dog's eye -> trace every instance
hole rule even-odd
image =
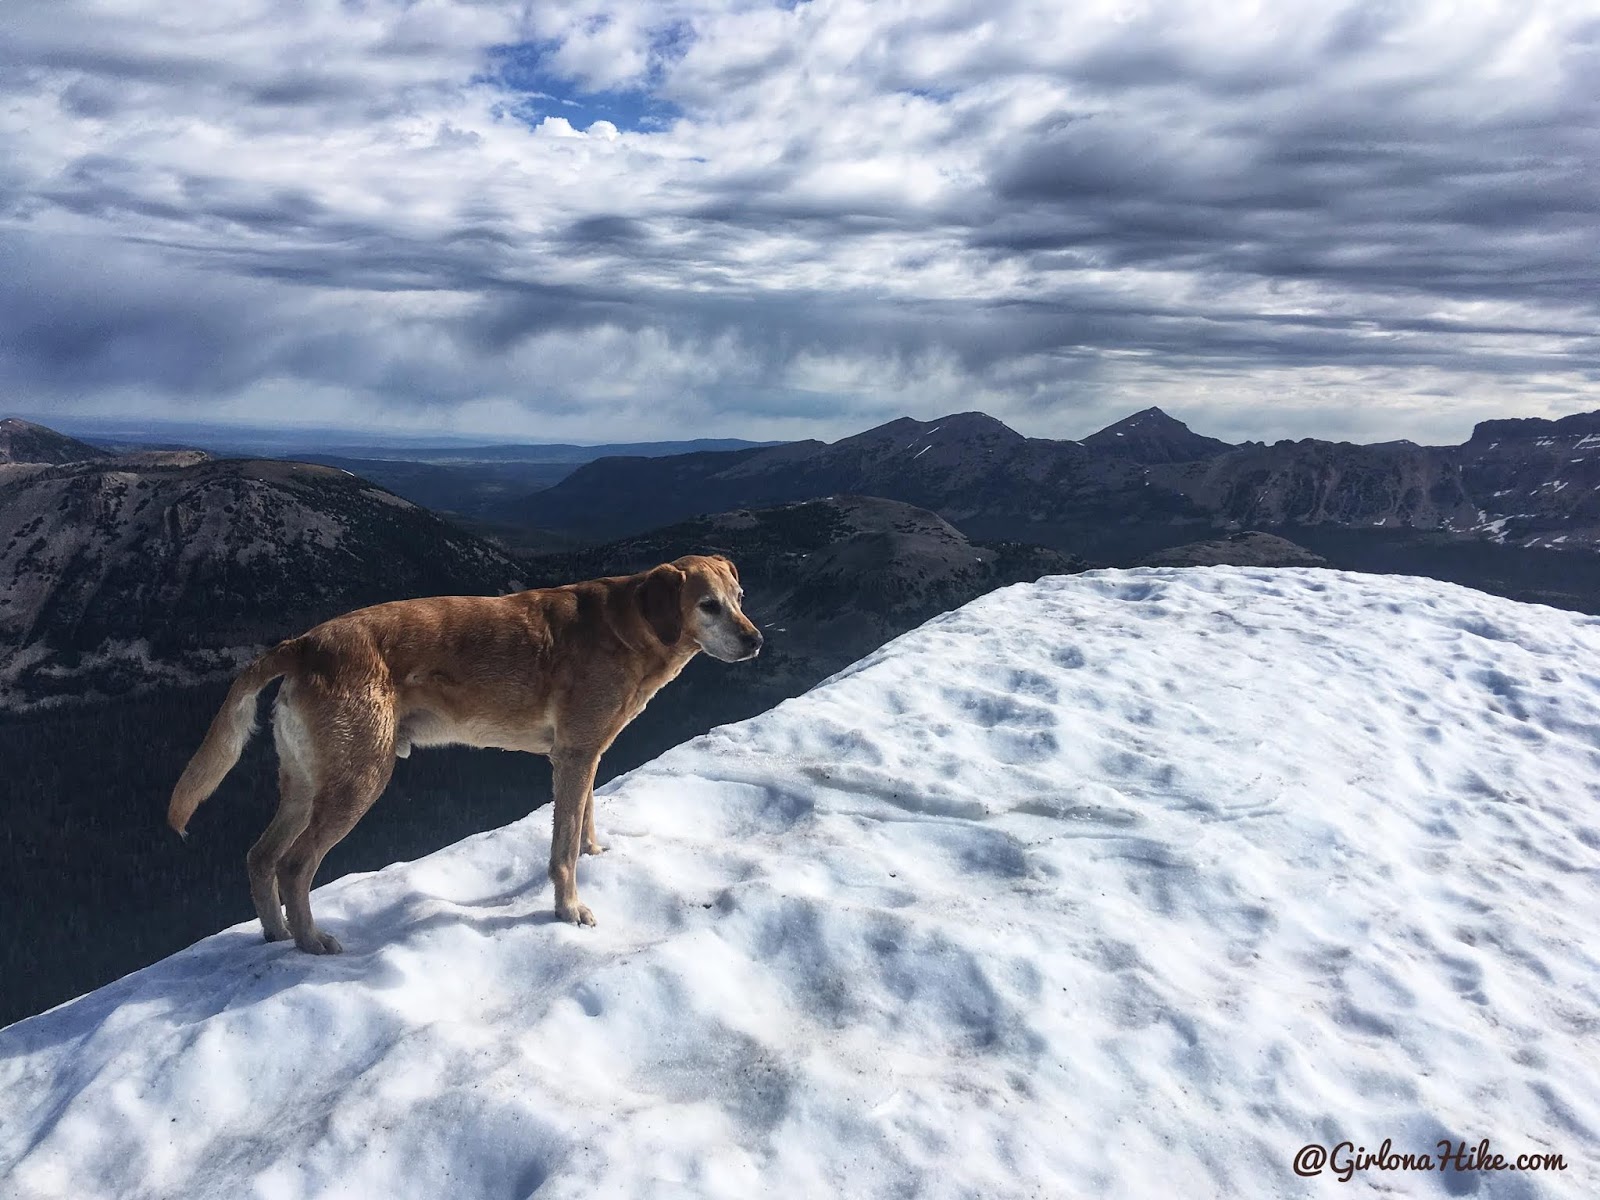
[[[700,608],[708,614],[713,615],[717,614],[720,610],[721,606],[719,602],[712,598],[706,598],[700,602]]]

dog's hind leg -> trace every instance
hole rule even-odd
[[[248,853],[247,861],[252,899],[267,941],[287,940],[291,935],[283,914],[277,881],[279,861],[290,846],[308,825],[312,812],[310,784],[287,762],[281,762],[279,770],[280,801],[276,814],[264,832]]]
[[[373,763],[360,773],[360,780],[318,790],[314,798],[310,821],[280,861],[278,875],[290,930],[298,948],[312,954],[339,953],[343,949],[335,937],[318,929],[311,914],[309,895],[312,879],[328,851],[345,837],[381,794],[388,781],[394,758],[390,749],[383,764]]]
[[[279,764],[279,806],[272,820],[246,856],[252,899],[267,941],[287,940],[291,935],[284,919],[278,885],[278,865],[285,852],[310,822],[313,786],[307,772],[304,726],[294,707],[295,686],[292,680],[283,685],[275,707],[273,729]]]
[[[328,698],[313,715],[319,734],[309,822],[299,834],[278,863],[278,881],[290,931],[298,948],[312,954],[339,953],[342,948],[336,938],[316,928],[308,899],[312,880],[326,853],[346,835],[383,793],[395,767],[395,725],[391,701],[370,692],[359,696]]]

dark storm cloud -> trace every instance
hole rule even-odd
[[[736,412],[828,420],[903,404],[1057,413],[1064,433],[1073,407],[1178,405],[1194,377],[1218,378],[1265,403],[1288,373],[1314,372],[1330,403],[1346,408],[1373,391],[1434,395],[1442,376],[1530,411],[1579,403],[1595,379],[1600,289],[1600,24],[1549,11],[1362,3],[1309,10],[1280,27],[1170,6],[1124,5],[1109,17],[1043,3],[930,3],[905,14],[866,4],[777,8],[611,2],[589,15],[515,4],[368,5],[362,11],[297,0],[244,23],[185,26],[182,14],[154,5],[145,17],[70,0],[20,8],[0,32],[0,85],[14,114],[0,135],[0,378],[54,403],[132,392],[155,400],[236,394],[285,380],[364,404],[454,407],[492,396],[571,413],[597,395],[595,436],[610,436],[605,405],[674,423],[710,401]]]
[[[649,242],[648,230],[641,222],[627,217],[614,215],[597,215],[584,218],[569,225],[563,235],[566,243],[576,249],[615,250],[621,252],[631,252]]]
[[[1594,311],[1600,235],[1600,50],[1591,25],[1566,47],[1552,94],[1525,105],[1508,104],[1487,86],[1455,95],[1427,75],[1362,91],[1338,86],[1341,74],[1388,30],[1383,16],[1401,9],[1362,8],[1344,15],[1302,77],[1311,87],[1262,78],[1243,90],[1238,79],[1207,80],[1164,53],[1130,60],[1127,47],[1073,64],[1073,78],[1096,83],[1113,94],[1158,83],[1171,94],[1158,105],[1134,103],[1037,125],[991,158],[988,172],[1001,215],[972,232],[972,245],[999,254],[1074,249],[1106,263],[1319,283],[1458,299],[1561,301]],[[1526,363],[1506,361],[1505,371],[1524,370]]]
[[[265,365],[262,350],[286,316],[263,291],[239,280],[173,268],[160,257],[129,248],[107,249],[79,238],[49,240],[0,233],[0,378],[9,397],[54,396],[63,391],[149,387],[182,395],[212,395],[247,385]]]

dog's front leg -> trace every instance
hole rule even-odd
[[[576,883],[577,862],[585,824],[585,809],[591,795],[600,755],[594,750],[565,749],[552,753],[554,808],[549,875],[554,889],[556,914],[559,919],[576,924],[595,925],[595,919],[589,908],[578,902]]]

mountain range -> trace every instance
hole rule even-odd
[[[1080,441],[1027,438],[982,412],[923,422],[905,418],[832,443],[808,441],[720,450],[612,455],[579,464],[550,487],[499,505],[499,519],[531,537],[482,537],[344,468],[264,459],[215,459],[200,451],[152,450],[118,455],[16,418],[0,422],[0,645],[0,710],[225,677],[252,648],[362,603],[420,594],[503,591],[526,583],[630,571],[715,541],[772,574],[771,601],[786,620],[804,595],[832,595],[841,625],[830,633],[810,629],[816,647],[790,685],[844,654],[843,662],[921,619],[1005,581],[1089,565],[1190,562],[1315,563],[1423,573],[1573,607],[1588,604],[1590,554],[1546,556],[1525,571],[1512,549],[1594,550],[1600,536],[1600,414],[1484,422],[1462,447],[1308,440],[1229,445],[1151,407]],[[505,464],[544,453],[539,447],[508,447],[473,486],[505,489]],[[1024,570],[1015,551],[1000,571],[997,546],[1035,546]],[[389,462],[395,470],[437,471],[437,462]],[[1237,541],[1239,532],[1274,533],[1287,542]],[[872,608],[886,596],[904,596],[903,613]],[[1428,555],[1456,555],[1455,566],[1421,566]],[[1501,587],[1501,577],[1542,576],[1537,582]]]
[[[1138,544],[1169,545],[1214,532],[1325,526],[1416,531],[1517,546],[1593,550],[1600,536],[1600,412],[1561,419],[1484,422],[1461,446],[1427,447],[1404,441],[1366,445],[1310,439],[1232,444],[1199,435],[1159,409],[1151,407],[1080,441],[1027,438],[985,413],[962,413],[927,422],[903,418],[833,443],[806,441],[765,448],[642,459],[613,457],[587,463],[548,489],[501,507],[500,517],[586,538],[616,537],[690,515],[846,493],[878,495],[930,509],[975,537],[1006,536],[1108,560]]]
[[[773,634],[766,656],[714,705],[719,712],[749,715],[807,687],[900,632],[999,585],[1082,568],[1082,562],[1060,553],[998,539],[980,545],[936,515],[901,502],[868,496],[840,496],[692,518],[618,540],[534,557],[513,553],[341,468],[273,460],[213,458],[199,451],[149,451],[114,456],[39,426],[11,421],[7,457],[37,460],[0,462],[0,645],[0,711],[14,711],[226,679],[261,646],[361,604],[425,594],[490,593],[638,570],[686,553],[718,549],[740,563],[751,602]]]

